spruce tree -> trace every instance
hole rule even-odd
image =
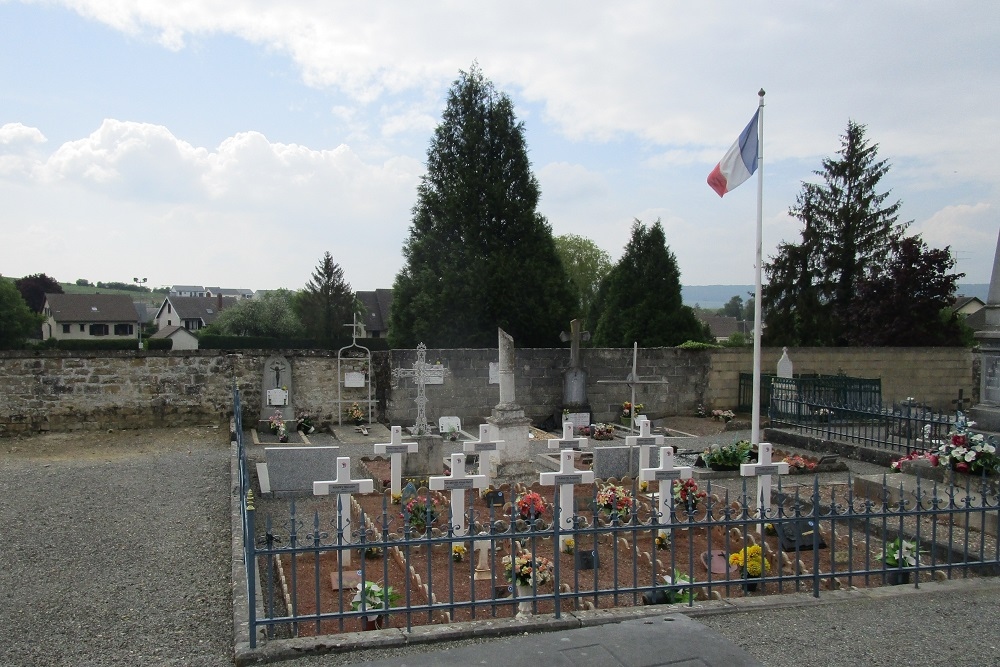
[[[294,301],[296,311],[301,322],[310,336],[328,345],[336,341],[341,341],[349,337],[350,331],[345,326],[353,323],[355,308],[355,297],[350,284],[345,281],[342,267],[333,261],[331,253],[327,250],[313,273],[311,279],[297,295]]]
[[[690,340],[708,342],[710,337],[706,326],[699,321],[691,308],[683,305],[681,293],[680,274],[674,254],[667,247],[664,230],[659,219],[650,229],[636,219],[624,254],[602,283],[592,310],[597,318],[593,341],[597,347],[631,347],[635,341],[642,347],[675,346]]]
[[[480,347],[497,345],[497,326],[510,333],[520,347],[558,345],[558,333],[567,327],[572,297],[548,222],[536,211],[540,187],[530,170],[523,124],[516,119],[510,97],[494,88],[475,64],[469,72],[462,72],[448,93],[446,107],[427,152],[427,171],[420,182],[409,235],[403,250],[405,265],[395,278],[389,337],[392,347],[412,347],[423,341],[430,347]]]

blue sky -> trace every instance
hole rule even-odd
[[[618,259],[634,219],[662,220],[685,285],[753,283],[755,178],[720,200],[704,180],[753,114],[759,88],[766,89],[764,125],[764,253],[799,237],[799,224],[786,214],[803,182],[836,150],[849,117],[863,124],[893,168],[883,182],[903,204],[901,216],[934,247],[952,246],[965,282],[989,282],[999,225],[1000,140],[994,91],[1000,89],[1000,4],[874,0],[863,4],[776,2],[753,8],[742,2],[392,2],[143,2],[93,0],[0,2],[0,216],[10,252],[0,268],[7,277],[43,272],[63,281],[148,279],[150,285],[191,284],[258,289],[302,288],[325,251],[330,251],[355,289],[389,288],[398,269],[428,145],[451,83],[473,62],[516,103],[542,193],[540,208],[556,233],[585,235]]]

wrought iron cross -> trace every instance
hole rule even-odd
[[[446,369],[436,368],[426,362],[426,346],[422,341],[417,347],[417,358],[412,368],[407,369],[401,368],[393,369],[392,375],[395,379],[412,377],[417,385],[417,396],[415,400],[417,407],[417,415],[415,424],[416,434],[429,433],[430,427],[426,418],[426,384],[429,379],[442,379],[449,373]]]

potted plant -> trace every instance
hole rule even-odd
[[[643,593],[642,598],[643,604],[647,605],[658,604],[664,604],[687,603],[693,599],[693,593],[691,587],[674,588],[675,586],[683,584],[690,584],[691,580],[688,576],[682,573],[678,570],[674,569],[673,577],[666,575],[663,576],[664,584],[672,588],[664,589],[655,588],[652,593]]]
[[[755,591],[758,583],[749,581],[747,579],[761,577],[763,573],[769,572],[770,566],[763,554],[760,545],[753,544],[745,547],[729,555],[729,564],[739,569],[744,579],[744,586],[747,591]]]
[[[388,615],[380,612],[388,610],[399,597],[390,586],[384,586],[372,581],[365,581],[358,584],[357,589],[351,603],[352,610],[357,611],[369,612],[362,619],[363,630],[379,629],[385,625]]]
[[[638,416],[644,409],[644,405],[640,403],[633,405],[629,400],[622,403],[622,410],[620,416],[621,423],[626,426],[632,426],[633,422],[633,418]]]
[[[284,427],[284,422],[282,414],[280,410],[276,409],[273,414],[269,418],[269,428],[273,435],[278,435],[280,429]]]
[[[531,491],[520,495],[515,499],[515,506],[517,514],[520,518],[526,521],[532,521],[541,518],[542,515],[546,508],[544,500],[539,493]]]
[[[672,494],[675,505],[679,505],[685,508],[688,514],[693,513],[701,501],[707,499],[707,492],[700,490],[695,480],[690,478],[685,480],[674,480],[672,487]]]
[[[310,434],[316,431],[312,417],[308,413],[304,413],[298,417],[296,429],[306,434]]]
[[[729,445],[712,445],[701,454],[701,458],[705,465],[713,470],[739,470],[741,464],[750,462],[753,449],[749,440],[741,440]]]
[[[876,558],[883,562],[887,569],[885,576],[886,581],[891,585],[908,584],[910,579],[911,568],[915,568],[920,562],[920,553],[927,553],[918,549],[916,542],[899,537],[884,544],[883,553]]]
[[[360,406],[358,402],[353,402],[346,412],[347,416],[355,425],[359,426],[363,423],[365,416],[364,410]]]

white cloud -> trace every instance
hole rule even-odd
[[[47,140],[43,133],[37,128],[26,126],[20,123],[7,123],[0,127],[0,146],[8,146],[15,147],[27,145],[41,144],[46,142]]]

